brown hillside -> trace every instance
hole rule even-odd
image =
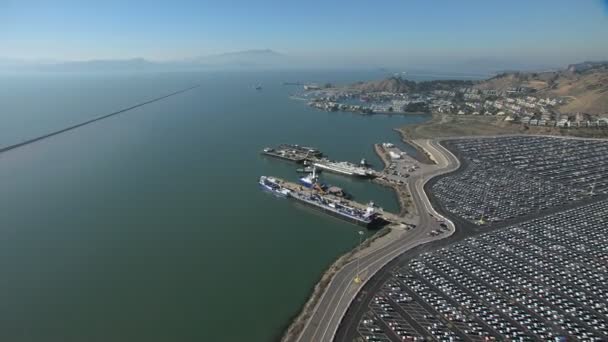
[[[362,82],[352,85],[352,88],[357,89],[363,92],[381,92],[402,93],[406,93],[414,90],[416,86],[416,82],[410,81],[397,77],[392,77],[383,80],[367,82]]]
[[[603,114],[608,113],[608,63],[586,62],[578,64],[571,65],[565,70],[537,73],[505,73],[478,83],[475,87],[479,89],[495,89],[503,91],[513,87],[528,87],[535,90],[536,96],[565,97],[569,99],[568,103],[559,108],[561,112],[581,112],[595,114]]]

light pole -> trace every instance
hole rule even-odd
[[[362,240],[362,235],[363,237],[364,233],[362,230],[359,230],[358,233],[359,239],[359,243],[357,251],[358,254],[356,262],[357,262],[356,267],[356,277],[354,278],[354,282],[358,284],[361,283],[361,279],[359,274],[360,272],[360,256]]]
[[[485,183],[486,187],[484,190],[484,193],[482,201],[482,210],[480,219],[476,222],[478,222],[478,224],[483,225],[485,224],[484,217],[486,209],[487,209],[486,202],[487,197],[488,189],[490,186],[490,184],[489,183]]]

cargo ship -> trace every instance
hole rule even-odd
[[[313,171],[311,173],[306,176],[299,179],[300,184],[301,184],[308,188],[312,188],[316,186],[321,186],[321,187],[325,186],[321,184],[318,181],[317,171],[315,166],[313,166],[311,171]]]
[[[261,153],[265,155],[298,163],[302,163],[309,159],[317,159],[321,158],[323,154],[318,150],[314,148],[305,146],[300,146],[296,144],[282,144],[275,148],[267,147],[263,149]]]
[[[263,189],[278,196],[288,198],[333,216],[364,227],[372,228],[383,221],[379,216],[379,212],[372,202],[364,209],[358,208],[350,204],[344,200],[324,195],[309,189],[296,190],[287,188],[278,180],[272,177],[261,176],[259,182]]]
[[[325,159],[314,161],[313,165],[318,168],[321,169],[339,174],[364,178],[371,178],[375,177],[374,171],[368,168],[359,166],[352,163],[346,162],[338,162],[332,161]]]

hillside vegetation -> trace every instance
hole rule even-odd
[[[431,120],[418,124],[402,126],[399,130],[407,140],[422,139],[430,139],[444,137],[487,136],[522,134],[541,135],[564,136],[572,136],[590,138],[608,138],[608,130],[588,128],[568,129],[556,127],[519,125],[497,120],[493,117],[489,116],[464,116],[440,114],[435,113]]]
[[[566,69],[554,71],[535,73],[526,73],[514,72],[501,74],[484,81],[478,82],[474,87],[482,90],[491,89],[503,91],[509,88],[526,87],[531,88],[535,96],[558,97],[568,97],[568,102],[558,109],[564,113],[580,112],[594,114],[608,113],[608,62],[585,62],[583,63],[569,65]]]
[[[513,88],[527,88],[532,95],[538,97],[563,97],[567,100],[558,110],[563,113],[572,113],[579,112],[593,114],[603,114],[608,113],[608,62],[585,62],[577,64],[573,64],[564,69],[544,72],[509,72],[500,74],[486,80],[479,81],[459,80],[440,80],[416,82],[398,77],[391,77],[383,80],[357,83],[350,86],[351,89],[369,93],[380,92],[399,93],[426,92],[436,90],[454,90],[464,87],[471,87],[482,90],[494,90],[501,93]]]

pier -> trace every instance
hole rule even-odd
[[[323,170],[334,173],[353,177],[366,178],[376,178],[379,174],[368,166],[363,158],[359,165],[348,162],[333,161],[324,156],[322,152],[315,148],[303,146],[287,144],[282,144],[275,148],[267,147],[262,150],[260,154],[301,164],[307,164],[312,165],[319,170]]]
[[[107,114],[102,115],[68,127],[40,136],[15,144],[1,148],[0,149],[0,153],[6,152],[14,149],[40,141],[66,132],[116,115],[127,112],[140,107],[163,100],[199,87],[199,85],[195,85],[169,94],[146,101],[120,110]]]

